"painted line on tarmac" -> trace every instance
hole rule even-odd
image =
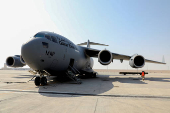
[[[166,96],[147,96],[133,95],[102,95],[94,94],[80,93],[71,93],[61,92],[47,91],[39,91],[25,90],[11,90],[7,89],[9,90],[3,89],[1,90],[0,91],[1,92],[5,92],[3,91],[8,92],[8,91],[11,92],[15,92],[30,93],[37,93],[46,94],[50,94],[65,95],[70,95],[85,96],[99,96],[103,97],[101,96],[106,97],[120,97],[135,98],[151,98],[166,99],[170,99],[170,97]]]

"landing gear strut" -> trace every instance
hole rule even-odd
[[[48,71],[42,70],[44,71],[38,70],[33,70],[35,71],[29,70],[30,73],[34,75],[34,76],[31,80],[35,77],[37,78],[34,79],[36,80],[34,82],[36,86],[39,86],[40,84],[44,86],[45,85],[47,85],[47,78],[43,76],[45,75],[50,76],[50,73],[46,72]],[[37,77],[36,76],[36,75],[37,74],[41,75]],[[30,80],[29,79],[29,81],[30,81]]]

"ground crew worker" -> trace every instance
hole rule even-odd
[[[145,77],[145,72],[143,70],[141,75],[142,79],[143,81]]]

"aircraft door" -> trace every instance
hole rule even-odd
[[[74,59],[71,58],[70,61],[69,66],[73,67],[74,63]]]

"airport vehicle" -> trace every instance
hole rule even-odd
[[[76,74],[86,75],[87,76],[96,77],[96,72],[93,71],[93,62],[94,64],[92,57],[94,57],[98,58],[98,61],[103,65],[109,65],[114,59],[118,59],[122,64],[123,60],[129,60],[129,65],[133,68],[142,68],[145,64],[145,62],[155,63],[162,64],[166,64],[164,63],[145,59],[142,55],[134,54],[136,55],[131,56],[114,53],[113,53],[108,50],[99,50],[91,48],[90,49],[90,45],[99,45],[108,46],[108,45],[91,42],[88,40],[87,42],[76,45],[68,39],[58,34],[52,32],[48,32],[42,31],[44,32],[39,32],[35,34],[33,38],[22,45],[21,51],[21,55],[17,55],[8,57],[6,61],[7,66],[14,67],[22,67],[26,65],[33,69],[32,73],[34,74],[38,74],[39,76],[35,78],[35,85],[46,85],[47,83],[47,78],[44,76],[58,76],[58,77],[67,75],[67,76],[78,83],[82,83],[77,79]],[[80,45],[87,45],[87,47],[84,47]]]
[[[119,72],[119,74],[125,74],[123,75],[130,74],[138,74],[136,75],[140,74],[142,78],[143,82],[145,78],[145,74],[148,74],[148,72],[143,71],[141,72]]]
[[[119,72],[119,74],[124,74],[122,75],[131,74],[137,74],[138,76],[138,74],[142,75],[142,72]],[[148,74],[148,72],[143,72],[146,74]]]

